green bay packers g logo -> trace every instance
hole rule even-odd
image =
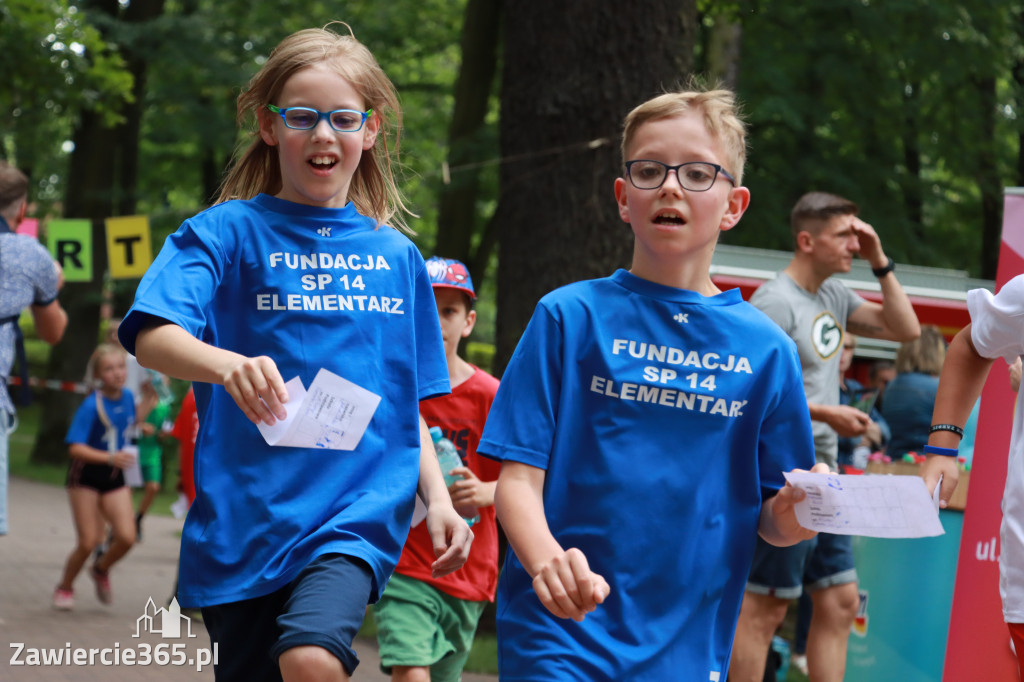
[[[832,357],[842,346],[843,331],[836,319],[830,312],[826,311],[816,317],[812,325],[811,336],[812,344],[819,356],[824,359]]]

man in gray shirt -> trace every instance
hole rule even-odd
[[[760,287],[750,301],[780,325],[796,343],[802,364],[804,386],[811,417],[817,460],[837,471],[838,436],[861,436],[869,424],[869,415],[853,407],[840,404],[839,368],[845,331],[862,336],[899,341],[910,341],[920,336],[919,322],[909,300],[895,276],[893,261],[885,255],[876,230],[858,218],[857,204],[829,193],[811,192],[800,198],[790,214],[795,247],[793,260],[776,278]],[[787,548],[774,547],[759,539],[739,618],[729,674],[732,682],[761,681],[772,636],[785,617],[788,606],[806,587],[813,601],[813,614],[807,645],[807,661],[811,679],[840,681],[844,677],[847,641],[859,601],[850,537],[820,533],[817,538]],[[868,261],[881,286],[882,304],[865,300],[830,276],[849,271],[855,254]]]
[[[14,230],[24,217],[27,209],[28,181],[24,174],[4,161],[0,161],[0,382],[0,505],[0,536],[8,533],[7,511],[8,445],[9,436],[16,426],[15,409],[8,390],[8,381],[14,360],[18,318],[23,309],[30,308],[37,335],[49,344],[55,344],[61,339],[67,324],[67,315],[56,298],[63,281],[61,270],[43,246],[34,238],[16,234]]]

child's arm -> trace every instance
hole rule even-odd
[[[978,353],[971,339],[972,326],[968,324],[954,338],[949,346],[941,372],[931,420],[931,424],[952,424],[963,427],[973,406],[981,392],[994,360],[985,358]],[[952,496],[958,482],[959,470],[957,458],[941,455],[928,455],[920,471],[929,491],[933,492],[941,474],[940,506],[945,507]],[[938,431],[929,435],[928,445],[956,449],[959,445],[960,436],[950,431]]]
[[[426,527],[433,543],[436,560],[431,566],[433,577],[438,578],[458,570],[468,558],[473,535],[466,521],[455,511],[440,468],[427,425],[421,415],[419,421],[421,448],[418,493],[427,508]]]
[[[143,366],[180,379],[223,385],[248,418],[257,425],[260,421],[271,424],[288,416],[282,404],[288,400],[283,380],[273,360],[266,356],[251,358],[206,344],[175,324],[167,323],[146,328],[139,332],[136,342],[136,357]]]
[[[609,595],[610,587],[602,576],[590,570],[586,557],[577,547],[565,551],[551,533],[545,517],[542,494],[546,471],[518,462],[503,462],[496,490],[495,503],[498,517],[516,555],[533,580],[533,587],[543,605],[556,616],[580,621]]]
[[[121,451],[112,453],[92,447],[84,443],[73,443],[69,445],[69,455],[75,459],[79,459],[87,463],[107,465],[123,469],[131,466],[135,460],[135,456],[129,452]]]
[[[470,468],[463,466],[454,468],[450,473],[463,478],[463,480],[454,482],[449,488],[453,504],[458,512],[465,517],[473,517],[479,508],[493,505],[497,481],[484,482],[480,480]]]
[[[814,537],[817,533],[801,526],[797,520],[794,508],[794,504],[804,499],[807,495],[803,490],[792,486],[788,482],[777,493],[762,504],[758,532],[765,541],[775,546],[786,547]],[[829,474],[829,466],[821,462],[812,466],[811,473]]]

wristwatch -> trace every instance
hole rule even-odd
[[[890,257],[887,264],[880,268],[873,268],[872,271],[873,275],[877,278],[881,278],[885,276],[889,273],[894,271],[895,267],[895,264],[892,258]]]

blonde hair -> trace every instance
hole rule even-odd
[[[96,369],[101,359],[110,355],[117,355],[126,356],[127,352],[121,346],[110,343],[101,343],[96,348],[91,355],[87,364],[85,378],[85,382],[90,388],[98,388],[98,380],[96,376]]]
[[[646,123],[683,114],[692,108],[699,110],[703,115],[705,125],[710,135],[724,146],[726,169],[735,180],[737,186],[741,185],[746,155],[746,128],[740,117],[734,93],[726,89],[703,90],[696,89],[663,94],[647,101],[633,109],[625,118],[621,146],[622,160],[626,161],[629,146],[633,141],[639,128]]]
[[[362,154],[350,185],[349,198],[360,213],[376,220],[379,225],[388,224],[414,235],[405,220],[405,214],[414,215],[406,206],[394,178],[393,167],[398,165],[398,151],[402,114],[396,90],[369,50],[352,35],[340,35],[326,28],[300,30],[287,37],[273,50],[265,64],[252,78],[237,100],[237,121],[240,126],[252,115],[277,99],[289,78],[297,72],[312,65],[323,64],[348,81],[363,98],[367,107],[379,121],[378,144]],[[257,132],[253,131],[254,140],[239,153],[221,188],[217,203],[233,199],[249,199],[260,193],[275,194],[282,188],[281,168],[276,150],[265,142]],[[393,130],[395,137],[394,160],[388,146],[388,136]]]
[[[896,356],[895,367],[897,373],[917,372],[936,376],[940,375],[946,351],[946,342],[941,332],[937,326],[929,324],[921,325],[921,334],[917,339],[901,344]]]

